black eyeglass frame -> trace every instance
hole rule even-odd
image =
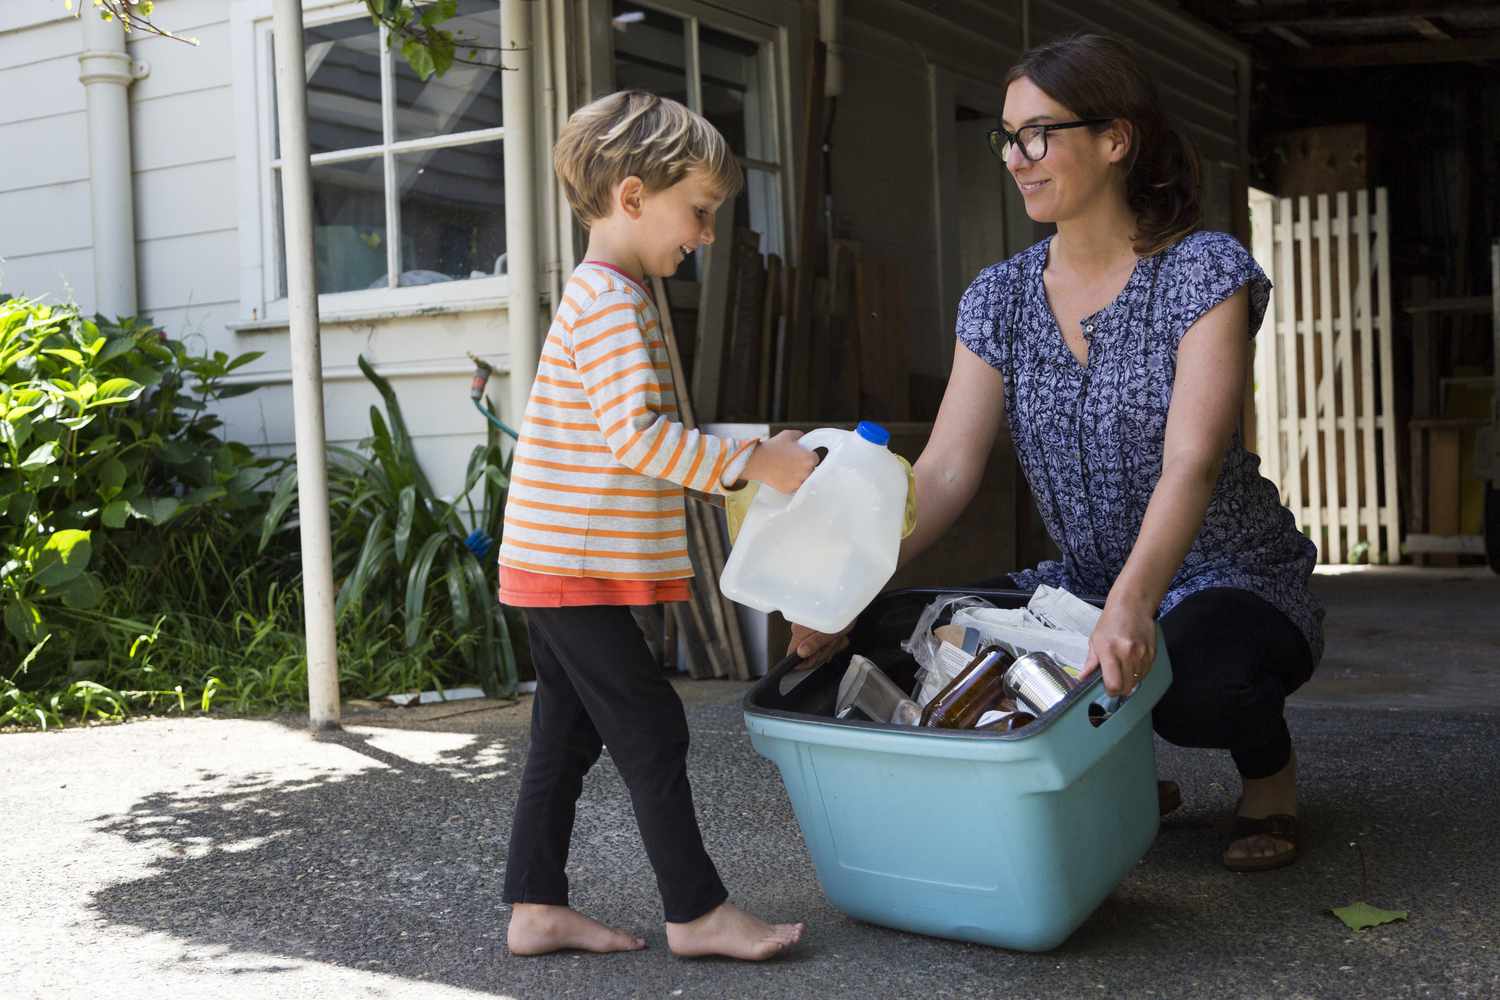
[[[1008,161],[1008,156],[1005,146],[1013,142],[1021,151],[1024,158],[1033,163],[1045,158],[1048,151],[1048,132],[1111,123],[1116,118],[1090,118],[1067,122],[1025,125],[1013,132],[1008,131],[1001,126],[989,131],[987,135],[990,152],[1002,161]],[[1034,158],[1027,150],[1027,144],[1021,141],[1020,134],[1029,129],[1040,130],[1042,141],[1042,153]]]

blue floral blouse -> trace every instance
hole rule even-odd
[[[1023,589],[1043,583],[1083,594],[1106,594],[1125,564],[1160,476],[1179,342],[1201,316],[1245,285],[1249,285],[1249,335],[1257,332],[1266,309],[1271,283],[1244,248],[1227,233],[1196,232],[1156,255],[1140,259],[1121,294],[1104,309],[1084,319],[1083,331],[1089,345],[1087,365],[1080,365],[1065,343],[1042,283],[1051,239],[981,272],[960,300],[957,339],[1003,375],[1005,401],[1015,449],[1049,534],[1062,552],[1062,559],[1011,574]],[[1322,609],[1307,587],[1317,553],[1280,500],[1275,485],[1258,474],[1259,457],[1247,451],[1237,430],[1230,444],[1201,529],[1158,610],[1163,616],[1189,595],[1212,587],[1247,589],[1285,613],[1306,639],[1315,665],[1323,654]]]

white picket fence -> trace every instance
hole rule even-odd
[[[1320,563],[1400,562],[1400,532],[1392,357],[1392,317],[1387,190],[1377,188],[1372,214],[1368,190],[1278,199],[1255,192],[1251,197],[1252,253],[1275,285],[1264,325],[1256,339],[1255,370],[1256,447],[1262,457],[1264,474],[1276,483],[1301,528],[1317,544]]]

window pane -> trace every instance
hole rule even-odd
[[[700,26],[700,65],[702,76],[703,114],[725,136],[733,150],[740,155],[763,160],[774,160],[775,147],[770,141],[767,118],[764,108],[759,43],[722,32],[705,26]]]
[[[312,153],[376,145],[383,141],[381,98],[379,33],[367,17],[306,29],[304,35],[309,124],[309,140]]]
[[[328,293],[384,286],[386,271],[386,234],[382,160],[378,158],[316,167],[312,169],[313,181],[314,247],[318,292]],[[281,218],[281,172],[277,171],[277,219]],[[285,276],[282,272],[279,293],[285,295]]]
[[[409,139],[496,127],[501,124],[500,17],[498,0],[459,0],[457,16],[441,23],[442,29],[454,33],[457,42],[456,61],[446,73],[423,82],[398,54],[395,59],[396,131],[399,138]]]
[[[745,170],[745,190],[735,202],[735,227],[748,228],[762,235],[760,249],[763,254],[777,254],[785,260],[787,255],[783,237],[782,210],[778,175],[770,172],[752,168]],[[727,234],[717,234],[721,239]]]
[[[502,272],[503,264],[498,259],[505,250],[504,188],[502,142],[494,141],[453,148],[405,154],[397,157],[397,174],[400,191],[402,246],[401,286],[488,276]]]
[[[615,0],[612,10],[613,22],[615,86],[617,90],[640,89],[689,104],[685,54],[685,29],[683,19],[622,0]]]
[[[686,70],[686,33],[684,21],[679,17],[642,7],[639,3],[615,0],[612,7],[614,50],[615,89],[639,89],[688,104],[688,80]],[[697,280],[701,275],[701,258],[694,254],[679,268],[675,275],[680,279]]]

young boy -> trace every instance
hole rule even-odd
[[[530,745],[517,803],[507,865],[505,899],[513,906],[507,942],[513,955],[531,955],[566,949],[606,952],[644,948],[643,939],[594,921],[569,907],[565,867],[581,780],[606,746],[630,793],[637,822],[663,900],[668,944],[677,956],[722,955],[759,961],[797,943],[803,924],[768,924],[733,907],[701,840],[685,767],[689,735],[682,703],[653,659],[628,606],[687,600],[691,568],[685,533],[684,487],[721,493],[741,480],[762,481],[783,492],[795,491],[817,462],[789,431],[762,442],[718,438],[682,426],[658,316],[644,282],[672,274],[688,254],[713,242],[715,212],[742,184],[739,168],[722,136],[707,121],[675,102],[637,90],[605,97],[575,112],[559,136],[553,160],[570,202],[590,235],[586,257],[571,277],[543,348],[517,444],[500,553],[500,600],[525,609],[537,677]]]

